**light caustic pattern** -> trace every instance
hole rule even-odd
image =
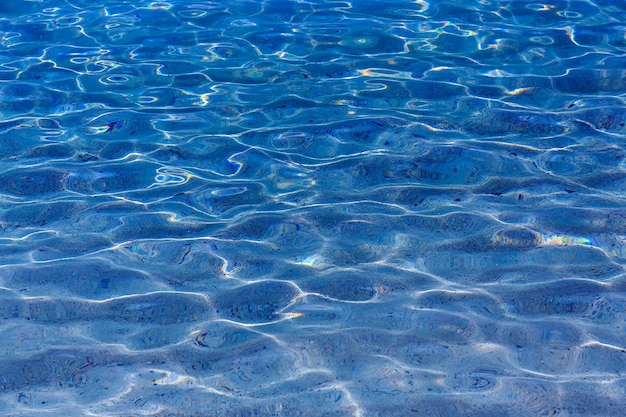
[[[426,1],[207,1],[44,0],[0,2],[0,333],[0,416],[8,416],[434,416],[619,416],[626,407],[625,237],[626,2],[607,0],[537,2],[492,0]]]

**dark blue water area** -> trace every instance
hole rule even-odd
[[[356,417],[445,416],[621,416],[626,408],[626,2],[621,0],[557,1],[496,0],[282,1],[3,0],[0,9],[0,417],[61,416],[352,416]]]

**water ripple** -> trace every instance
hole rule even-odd
[[[624,137],[626,129],[626,3],[612,0],[535,2],[487,1],[285,1],[231,2],[44,0],[0,3],[0,336],[0,408],[10,415],[118,416],[277,415],[375,416],[438,415],[566,416],[619,415],[625,406],[626,232]]]

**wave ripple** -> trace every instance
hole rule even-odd
[[[603,0],[550,2],[494,1],[232,1],[228,2],[39,0],[0,2],[0,338],[0,416],[358,416],[618,416],[626,409],[626,203],[625,159],[626,119],[626,2]]]

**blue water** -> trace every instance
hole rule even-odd
[[[0,416],[380,416],[622,416],[626,407],[626,2],[621,0],[553,1],[545,4],[523,0],[267,1],[3,0],[0,5]]]

